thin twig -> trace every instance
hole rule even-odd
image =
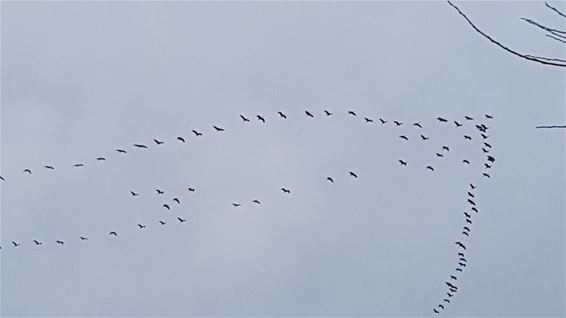
[[[564,40],[549,34],[546,35],[546,36],[558,41],[563,43],[566,44],[566,41]]]
[[[566,14],[563,13],[554,7],[550,5],[546,2],[545,3],[546,7],[547,7],[554,11],[561,16],[566,18]]]
[[[456,6],[450,1],[447,1],[449,5],[453,7],[468,23],[474,30],[502,49],[512,54],[525,59],[547,65],[562,67],[566,67],[566,63],[558,63],[546,61],[539,57],[530,55],[525,55],[517,52],[503,45],[486,34],[476,27],[466,15]]]
[[[546,128],[566,128],[566,125],[553,125],[549,126],[536,126],[537,129]]]

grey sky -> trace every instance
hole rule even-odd
[[[1,316],[428,316],[445,291],[444,282],[453,269],[469,181],[476,182],[480,214],[475,217],[467,256],[470,264],[458,284],[461,289],[443,316],[564,316],[565,132],[537,130],[534,125],[564,123],[564,71],[531,63],[508,55],[475,34],[453,10],[443,2],[272,3],[176,2],[2,2],[1,174],[9,180],[1,185]],[[564,58],[564,48],[518,18],[532,17],[560,28],[566,24],[539,2],[476,2],[460,5],[490,35],[525,53]],[[479,166],[463,167],[460,159],[482,160],[478,139],[466,145],[461,132],[436,124],[437,115],[460,120],[468,113],[479,119],[485,112],[495,115],[489,139],[497,160],[490,182],[478,178]],[[401,128],[382,127],[345,116],[350,108],[365,116],[406,122]],[[407,124],[420,120],[431,142],[418,142],[418,132]],[[160,205],[178,195],[183,204],[166,213]],[[440,160],[433,155],[444,143],[452,147],[450,155]],[[133,150],[132,143],[152,144],[148,150]],[[213,123],[227,128],[224,134],[213,133]],[[265,126],[252,119],[258,113],[266,116]],[[192,138],[191,128],[204,132],[202,139]],[[253,120],[244,126],[237,115],[245,114]],[[335,116],[323,119],[322,109],[334,110]],[[180,134],[190,140],[183,146],[174,140]],[[162,199],[153,192],[156,186],[167,191]],[[113,151],[120,146],[130,151],[123,157]],[[291,188],[292,196],[282,196],[279,187]],[[280,109],[290,117],[286,122],[276,117]],[[53,173],[40,168],[47,163],[57,167]],[[153,137],[167,142],[159,148],[153,145]],[[8,243],[14,239],[24,245],[16,250]],[[437,167],[433,175],[423,168],[430,163]],[[175,216],[188,217],[188,223],[175,223]],[[46,245],[35,249],[32,239],[42,240]],[[305,109],[314,111],[316,119],[305,118]],[[106,235],[113,229],[121,234],[114,240]],[[346,174],[354,169],[361,178],[354,180]],[[21,174],[24,167],[33,169],[31,177]],[[402,169],[396,162],[402,158],[410,164]],[[76,162],[86,163],[84,169],[70,168]],[[107,156],[108,162],[96,163],[96,156]],[[401,133],[411,138],[407,144],[398,139]],[[77,240],[82,233],[90,237],[88,243]],[[64,248],[54,245],[56,239],[66,240]],[[136,223],[148,224],[147,230],[138,231]],[[243,202],[243,207],[232,209],[230,202]],[[329,174],[336,180],[331,186],[324,180]],[[258,208],[249,202],[257,198],[263,202]],[[169,222],[162,228],[156,223],[160,218]],[[197,192],[188,194],[187,186],[197,187]],[[142,194],[132,200],[130,189]],[[462,130],[476,134],[469,125]]]

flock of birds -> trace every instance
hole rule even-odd
[[[467,242],[470,238],[473,216],[479,213],[475,190],[479,187],[472,181],[467,192],[467,205],[469,209],[464,212],[464,219],[460,234],[460,239],[454,243],[457,248],[456,262],[457,266],[445,282],[446,288],[445,297],[432,310],[437,315],[449,305],[460,288],[456,284],[468,265],[468,260],[465,254],[467,247]],[[464,116],[463,120],[449,120],[443,117],[437,117],[436,121],[441,125],[452,125],[457,129],[470,122],[478,132],[477,136],[462,134],[463,141],[470,141],[475,138],[481,139],[482,151],[485,157],[480,178],[491,178],[489,171],[494,166],[495,158],[491,153],[492,146],[488,141],[488,132],[490,128],[483,123],[478,123],[472,116]],[[368,124],[391,125],[395,127],[406,126],[411,126],[417,129],[423,129],[423,124],[416,122],[407,124],[396,120],[386,120],[378,117],[376,122],[373,118],[358,115],[354,110],[347,111],[347,116],[363,118],[364,122]],[[168,201],[162,203],[162,208],[169,211],[175,206],[181,206],[181,198],[175,197]],[[444,144],[435,155],[439,158],[443,158],[450,150],[450,146]],[[185,144],[190,138],[186,136],[176,136],[174,142]],[[204,132],[194,129],[190,131],[195,139],[205,136]],[[422,142],[426,142],[431,138],[422,133],[418,133],[416,139]],[[166,141],[155,138],[151,141],[155,147],[163,146]],[[148,149],[150,144],[135,143],[131,145],[137,149]],[[252,118],[240,113],[239,117],[243,124],[251,122]],[[280,189],[281,195],[291,195],[291,189],[283,185]],[[219,125],[212,125],[213,132],[222,133],[227,130]],[[266,124],[266,117],[257,113],[254,119],[263,124]],[[34,239],[29,241],[36,247],[44,246],[44,242],[38,239]],[[352,170],[347,172],[347,176],[354,179],[359,179],[358,173]],[[403,167],[409,166],[409,162],[404,159],[398,159],[398,166]],[[72,163],[72,168],[84,168],[87,164],[83,162]],[[116,148],[115,152],[121,155],[127,154],[130,149]],[[182,216],[175,216],[174,221],[181,223],[187,222],[187,218]],[[150,225],[138,223],[134,225],[142,232]],[[21,170],[23,175],[31,175],[36,171],[29,168]],[[280,111],[276,113],[281,120],[288,120],[288,115]],[[164,226],[169,223],[162,218],[156,221],[156,226]],[[80,241],[89,241],[89,236],[82,234],[75,238]],[[305,110],[304,115],[313,119],[316,115],[311,110]],[[118,237],[119,233],[115,230],[110,230],[106,235],[110,237]],[[100,162],[108,161],[106,156],[97,156],[93,161]],[[51,164],[46,164],[41,167],[52,172],[56,167]],[[325,181],[331,184],[335,182],[335,176],[325,176]],[[154,188],[155,194],[159,196],[165,195],[165,190]],[[255,205],[262,205],[261,199],[255,198],[249,202]],[[431,164],[422,167],[432,173],[436,169]],[[142,194],[130,189],[130,197],[135,198]],[[243,202],[231,202],[232,208],[238,208],[242,206]],[[332,111],[324,110],[322,116],[329,117],[334,115]],[[10,241],[13,248],[21,247],[23,243]],[[65,241],[59,239],[53,243],[60,246],[65,246]],[[409,141],[409,135],[398,135],[400,140]],[[196,188],[190,185],[187,189],[190,194],[196,192]],[[492,120],[493,116],[486,114],[482,118],[487,121]],[[470,159],[463,158],[462,164],[471,165]],[[0,184],[8,182],[7,178],[0,176]]]

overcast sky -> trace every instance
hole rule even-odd
[[[291,2],[287,3],[121,2],[1,2],[1,174],[7,181],[1,183],[1,316],[426,316],[445,297],[446,282],[457,264],[457,239],[466,242],[468,266],[456,282],[460,289],[442,316],[565,316],[565,147],[564,130],[535,130],[537,124],[565,124],[565,70],[535,64],[507,54],[479,36],[445,2]],[[519,19],[526,16],[563,30],[566,22],[539,2],[476,2],[459,4],[483,30],[523,53],[565,58],[564,47]],[[434,120],[439,116],[465,123],[465,114],[489,125],[491,153],[497,159],[488,179],[483,177],[482,141],[470,122],[459,128]],[[470,239],[461,236],[469,182],[479,185],[474,193],[479,213],[474,216]],[[444,144],[451,148],[442,159],[435,155]],[[134,149],[133,143],[147,144],[150,149]],[[494,114],[495,120],[483,121],[483,113]],[[259,113],[267,119],[265,125],[254,118]],[[224,127],[224,133],[213,132],[212,125]],[[243,123],[238,114],[245,114],[252,122]],[[316,117],[308,119],[303,111],[311,110]],[[287,113],[288,120],[280,119],[276,111]],[[291,189],[291,195],[283,195],[280,187]],[[175,140],[179,135],[187,139],[186,145]],[[115,153],[116,147],[126,149],[128,154]],[[360,178],[351,178],[347,171],[355,171]],[[192,128],[204,134],[195,139]],[[326,119],[324,108],[335,113]],[[151,139],[166,141],[157,147]],[[376,120],[366,124],[363,115]],[[405,123],[395,128],[393,119]],[[431,138],[420,142],[420,133]],[[378,117],[390,121],[381,126]],[[23,244],[14,249],[11,240]],[[399,158],[409,163],[401,168]],[[358,117],[346,115],[354,109]]]

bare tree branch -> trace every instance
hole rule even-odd
[[[559,30],[551,28],[545,26],[540,24],[533,20],[525,18],[521,18],[521,20],[525,21],[530,24],[538,27],[555,35],[559,37],[561,37],[566,38],[566,36],[562,34],[566,34],[566,31]]]
[[[545,3],[546,7],[547,7],[552,10],[554,11],[561,16],[566,18],[566,14],[563,13],[554,7],[550,5],[546,2]]]
[[[546,36],[553,39],[563,43],[566,44],[566,41],[564,40],[549,34],[546,35]]]
[[[536,126],[537,129],[554,128],[566,128],[566,125],[553,125],[549,126]]]
[[[548,65],[562,67],[566,67],[566,63],[561,63],[553,62],[546,58],[542,58],[537,56],[527,55],[519,53],[505,46],[499,42],[495,40],[475,26],[473,22],[455,5],[450,1],[446,2],[455,9],[468,23],[474,30],[494,44],[504,50],[516,56],[520,57],[524,59],[543,64]]]

